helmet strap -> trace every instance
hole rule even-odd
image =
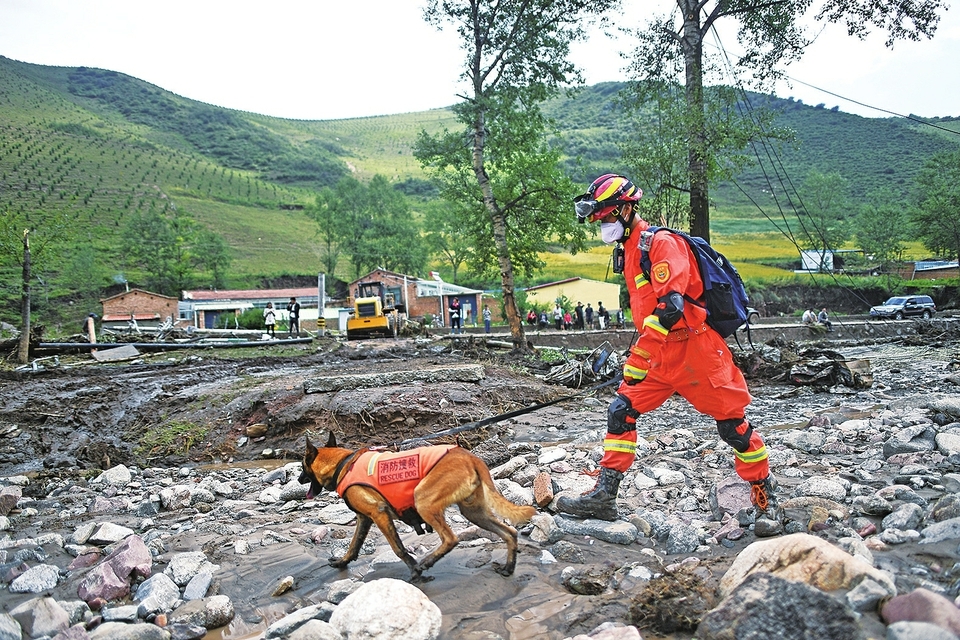
[[[622,206],[630,206],[630,212],[626,217],[618,212],[618,217],[622,220],[624,228],[624,232],[623,239],[627,239],[630,235],[632,222],[635,215],[634,206],[632,203],[626,203]]]

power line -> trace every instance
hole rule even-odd
[[[760,137],[759,144],[763,149],[781,187],[790,200],[792,196],[800,207],[800,211],[792,202],[787,201],[797,216],[797,221],[805,234],[809,237],[813,237],[807,228],[800,212],[805,210],[800,194],[782,163],[782,159],[775,149],[771,150],[764,137]],[[757,140],[751,143],[759,165],[773,196],[786,229],[781,229],[760,204],[748,195],[741,185],[734,180],[734,184],[787,239],[799,250],[800,247],[790,228],[789,221],[778,198],[757,148]],[[752,102],[737,73],[720,39],[715,26],[712,31],[717,47],[720,51],[728,72],[733,78],[735,86],[743,97],[743,103],[746,107],[746,112],[738,105],[742,115],[759,127],[761,124],[759,120],[754,119]],[[870,304],[859,292],[848,287],[838,279],[835,273],[828,273],[829,277],[838,285],[866,304]],[[824,247],[826,250],[826,240],[814,221],[814,231],[824,242]],[[815,282],[817,278],[811,274]],[[789,189],[784,182],[789,183]]]
[[[784,76],[792,81],[854,104],[899,117],[921,124],[926,125],[951,134],[960,135],[960,131],[956,131],[927,121],[910,115],[905,115],[858,101],[830,91],[789,76]]]

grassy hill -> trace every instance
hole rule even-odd
[[[73,295],[81,275],[90,291],[101,290],[122,276],[136,284],[138,273],[128,273],[120,237],[132,215],[175,209],[189,214],[200,226],[219,232],[233,251],[228,286],[255,286],[261,278],[287,274],[314,275],[319,269],[313,224],[297,207],[311,201],[316,190],[350,174],[365,179],[381,173],[408,193],[430,193],[411,150],[420,131],[435,132],[458,127],[449,108],[388,116],[326,121],[287,120],[216,107],[176,95],[130,76],[107,70],[33,65],[0,57],[0,214],[34,219],[57,211],[68,215],[70,252],[57,263],[40,265],[47,299]],[[813,167],[824,172],[836,170],[848,178],[858,199],[882,184],[906,192],[923,161],[938,150],[956,146],[958,137],[902,119],[869,119],[774,98],[769,105],[783,111],[780,124],[796,129],[799,145],[783,151],[783,170],[798,184]],[[619,115],[615,99],[624,84],[604,83],[546,104],[546,111],[558,121],[563,135],[559,141],[583,181],[600,170],[620,170],[617,147]],[[792,245],[731,185],[719,185],[711,191],[716,208],[712,218],[716,243],[735,260],[775,259],[795,255]],[[599,247],[579,256],[552,254],[543,280],[576,275],[604,278],[610,251]],[[0,255],[0,319],[16,318],[18,268],[8,255]],[[760,195],[766,187],[759,170],[752,169],[737,178],[742,188]],[[757,264],[743,267],[745,277],[769,276],[777,271]],[[958,131],[959,119],[943,119],[937,126]],[[90,264],[82,265],[82,255],[92,255]]]

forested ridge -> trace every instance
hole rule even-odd
[[[69,250],[39,272],[49,276],[45,295],[97,296],[110,281],[137,280],[137,268],[127,264],[132,219],[154,212],[177,216],[200,238],[204,231],[222,239],[232,258],[226,284],[249,287],[264,278],[317,272],[316,225],[301,209],[313,202],[319,190],[351,175],[365,182],[379,174],[412,199],[414,209],[426,208],[433,192],[412,152],[419,132],[457,128],[451,109],[442,106],[432,111],[329,121],[288,120],[206,105],[112,70],[39,66],[0,57],[0,211],[9,219],[37,220],[55,214],[66,226],[62,233]],[[960,118],[935,118],[936,129],[904,118],[861,118],[824,105],[808,106],[794,100],[747,94],[741,107],[776,109],[778,125],[794,130],[796,141],[762,153],[775,153],[784,176],[799,183],[810,171],[837,172],[849,181],[854,202],[884,186],[905,197],[922,165],[936,152],[957,149],[960,138],[943,130],[960,131]],[[600,171],[621,171],[618,142],[625,135],[617,97],[627,84],[603,83],[546,103],[543,110],[555,121],[567,172],[580,183]],[[744,216],[751,203],[743,191],[761,199],[769,188],[769,167],[748,168],[732,183],[713,188],[714,224],[723,233],[725,216]],[[8,246],[0,258],[3,300],[11,303],[19,297],[18,268]],[[4,303],[4,320],[15,315],[15,305]]]

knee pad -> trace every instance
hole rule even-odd
[[[640,416],[639,412],[633,409],[629,399],[624,396],[618,394],[608,407],[608,424],[607,429],[608,433],[616,435],[636,430],[636,419]],[[634,422],[627,422],[627,417],[633,418]]]
[[[736,419],[717,420],[717,427],[720,438],[739,452],[742,453],[748,450],[750,443],[751,436],[753,432],[752,426],[743,418],[734,418]]]

